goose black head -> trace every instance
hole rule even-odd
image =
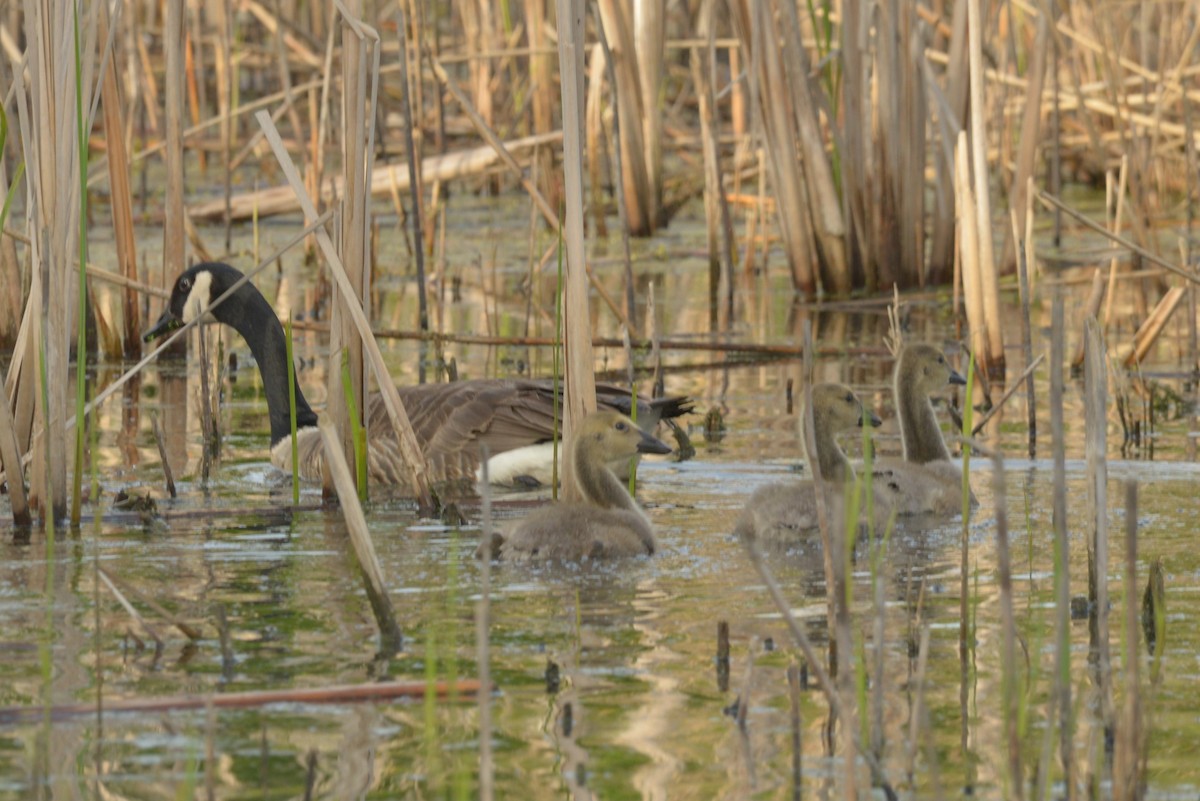
[[[194,266],[180,274],[173,287],[167,306],[153,327],[144,333],[143,338],[146,343],[165,335],[203,314],[207,316],[209,321],[221,320],[220,306],[216,313],[210,314],[205,310],[243,276],[242,272],[226,264],[220,263],[203,263]]]

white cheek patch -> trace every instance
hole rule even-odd
[[[190,323],[204,312],[207,322],[213,322],[212,316],[205,313],[206,310],[212,299],[211,295],[212,273],[202,271],[195,274],[193,286],[184,303],[182,313],[184,323]]]

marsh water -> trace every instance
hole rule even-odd
[[[283,703],[253,708],[121,712],[124,700],[352,685],[389,679],[423,684],[477,676],[475,613],[481,598],[475,505],[464,527],[418,519],[411,502],[376,491],[366,516],[405,638],[399,654],[380,656],[377,628],[337,510],[317,510],[319,487],[304,487],[301,511],[290,512],[290,480],[267,463],[267,415],[259,379],[244,342],[226,332],[240,366],[223,377],[223,454],[207,480],[201,480],[196,371],[164,362],[103,407],[95,447],[101,496],[80,531],[4,535],[0,545],[0,708],[32,708],[32,718],[0,718],[0,798],[304,798],[468,798],[478,796],[479,712],[474,695],[339,704]],[[665,391],[695,397],[697,410],[686,422],[697,454],[688,461],[647,460],[639,471],[638,494],[659,532],[660,554],[619,564],[546,567],[494,566],[489,601],[494,763],[497,798],[793,798],[792,712],[786,669],[800,658],[758,575],[729,531],[754,487],[804,471],[787,394],[801,395],[800,360],[698,351],[667,351]],[[989,461],[974,459],[970,479],[980,503],[967,525],[976,650],[965,680],[959,658],[961,518],[900,527],[885,545],[882,613],[875,609],[870,555],[862,548],[854,573],[854,626],[870,659],[883,649],[883,768],[892,786],[907,797],[1000,796],[1004,790],[995,474]],[[1150,797],[1195,797],[1200,787],[1194,752],[1200,737],[1196,425],[1182,308],[1141,372],[1156,391],[1148,402],[1129,384],[1130,409],[1154,408],[1153,430],[1125,449],[1118,414],[1110,407],[1108,433],[1113,653],[1118,676],[1135,648],[1145,687]],[[983,431],[984,442],[1005,454],[1003,474],[1026,705],[1021,742],[1026,765],[1058,757],[1046,744],[1054,651],[1052,484],[1047,368],[1037,369],[1038,450],[1029,458],[1024,393],[1018,393]],[[850,383],[886,422],[875,439],[880,453],[898,452],[883,303],[795,306],[780,265],[739,283],[734,341],[796,345],[806,319],[822,352],[816,376]],[[524,211],[460,196],[451,217],[471,236],[454,237],[436,293],[444,329],[465,333],[549,336],[552,323],[517,292],[529,274]],[[669,338],[707,339],[707,270],[698,202],[655,239],[634,243],[641,308],[654,281],[659,333]],[[1151,687],[1145,646],[1122,641],[1123,483],[1139,482],[1137,604],[1150,561],[1162,558],[1166,579],[1166,634],[1160,679]],[[824,576],[819,543],[804,539],[767,560],[811,638],[826,644]],[[1066,439],[1072,596],[1087,592],[1082,382],[1067,380]],[[842,751],[825,742],[826,706],[815,686],[799,691],[803,796],[838,797]],[[1104,795],[1103,749],[1085,620],[1070,632],[1077,750]],[[376,298],[379,327],[412,330],[416,314],[407,253],[385,217]],[[549,373],[551,356],[546,349],[445,345],[461,378]],[[958,363],[951,295],[946,291],[913,294],[905,307],[906,336],[943,345]],[[282,315],[311,305],[315,272],[292,253],[256,281]],[[315,406],[323,405],[324,336],[298,334],[302,386]],[[396,381],[416,382],[421,348],[410,340],[382,343]],[[1114,353],[1131,341],[1139,311],[1131,293],[1122,292],[1108,336]],[[165,421],[179,497],[166,498],[150,414]],[[1048,349],[1050,281],[1042,277],[1033,310],[1034,354]],[[131,602],[164,641],[160,649],[102,581],[99,570],[136,593]],[[1016,293],[1007,294],[1009,380],[1022,373]],[[620,243],[609,241],[596,270],[614,293],[621,287]],[[1065,285],[1069,350],[1075,346],[1084,285]],[[157,512],[141,516],[112,507],[117,491],[155,497]],[[194,644],[142,600],[151,599],[202,633]],[[624,381],[625,354],[597,349],[597,367]],[[732,657],[726,673],[716,661],[718,621],[729,626]],[[597,334],[620,336],[610,313],[593,297]],[[518,516],[529,500],[498,496],[498,517]],[[706,437],[703,416],[713,408],[723,412],[724,434]],[[917,643],[923,626],[931,632],[926,670],[918,675]],[[92,374],[97,389],[120,374],[122,365],[100,364]],[[553,288],[552,270],[534,281],[537,305]],[[268,226],[264,238],[290,236],[295,219]],[[52,705],[89,706],[81,715],[50,716]],[[96,259],[106,245],[99,229],[91,241]],[[878,614],[885,620],[883,641],[872,636]]]

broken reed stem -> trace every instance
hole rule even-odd
[[[488,471],[489,451],[485,443],[480,448],[480,477],[477,489],[482,503],[480,579],[480,599],[476,606],[476,642],[480,687],[490,687],[490,597],[492,546],[492,516],[491,495]],[[493,782],[494,778],[490,692],[479,693],[480,786],[479,795],[481,801],[492,801],[494,794]]]
[[[1060,210],[1088,228],[1104,236],[1148,261],[1192,283],[1200,283],[1200,273],[1194,273],[1171,263],[1122,236],[1116,234],[1070,207],[1057,198],[1042,190],[1037,190],[1037,196],[1048,208]]]
[[[1032,374],[1044,359],[1046,354],[1042,353],[1030,361],[1020,377],[1010,385],[1003,396],[988,409],[974,425],[971,430],[971,436],[975,438],[990,420],[1022,386],[1032,385]],[[1031,449],[1033,446],[1033,438],[1031,437]]]
[[[331,239],[322,226],[314,229],[320,247],[344,300],[343,306],[350,316],[364,345],[384,404],[394,428],[400,448],[420,509],[429,515],[434,510],[424,458],[408,418],[372,333],[358,294],[354,290]],[[291,158],[284,146],[281,137],[267,113],[261,110],[256,116],[291,187],[304,210],[306,221],[318,218],[315,207]]]
[[[172,470],[167,456],[165,444],[157,412],[151,411],[152,428],[160,458],[160,462],[165,480],[167,492],[171,498],[177,498],[177,493]]]
[[[341,450],[336,432],[329,421],[321,421],[319,428],[323,440],[325,459],[330,466],[351,544],[361,570],[366,590],[380,631],[381,651],[390,654],[399,652],[402,642],[402,635],[386,588],[381,569],[357,493],[357,489]]]

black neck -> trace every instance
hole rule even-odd
[[[246,283],[212,313],[220,321],[236,329],[247,342],[258,365],[266,395],[271,428],[271,446],[290,436],[290,422],[287,357],[285,333],[273,309],[260,292],[251,283]],[[297,429],[317,426],[317,417],[308,404],[296,381],[295,393]]]

